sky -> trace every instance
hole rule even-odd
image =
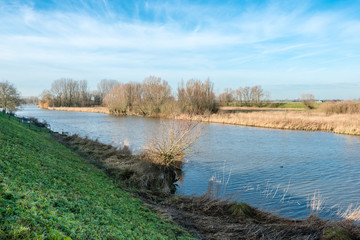
[[[317,99],[358,99],[360,95],[360,1],[255,1],[228,1],[224,0],[202,1],[142,1],[96,0],[0,0],[0,81],[8,81],[14,84],[24,96],[37,96],[45,89],[50,89],[53,80],[64,78],[71,78],[75,80],[87,80],[90,89],[96,90],[97,83],[104,79],[113,79],[123,82],[133,81],[140,82],[150,75],[160,77],[169,82],[175,92],[180,81],[193,78],[203,80],[210,79],[214,84],[215,92],[221,92],[226,88],[236,89],[240,87],[259,85],[270,94],[271,99],[290,99],[299,98],[302,93],[313,93]]]

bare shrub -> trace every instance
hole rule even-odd
[[[320,111],[324,112],[327,114],[356,114],[360,113],[360,101],[343,101],[339,102],[327,102],[320,105],[319,110]]]
[[[169,101],[171,101],[173,98],[171,94],[171,88],[169,84],[164,79],[163,81],[160,77],[150,76],[143,81],[142,86],[142,97],[139,106],[140,111],[145,115],[155,115],[160,113],[162,105]]]
[[[198,123],[189,121],[174,121],[164,122],[163,120],[157,134],[155,133],[152,138],[148,138],[147,146],[145,152],[145,157],[152,162],[169,167],[174,167],[178,169],[181,169],[182,164],[186,155],[191,153],[190,148],[194,143],[200,136],[201,130]]]
[[[215,95],[213,91],[213,84],[208,78],[204,83],[199,80],[190,79],[186,83],[186,87],[184,87],[184,83],[182,81],[178,88],[178,95],[177,93],[179,107],[181,112],[193,114],[202,114],[207,111],[213,112],[217,111],[215,99]]]
[[[118,83],[117,85],[110,89],[103,99],[103,104],[108,108],[110,112],[117,114],[126,114],[126,111],[129,104],[128,99],[126,88],[124,83]]]

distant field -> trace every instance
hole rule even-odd
[[[139,200],[119,188],[101,171],[86,162],[76,154],[59,143],[54,141],[48,133],[34,129],[13,119],[9,120],[7,116],[0,113],[0,217],[0,239],[145,239],[187,239],[192,237],[178,226],[162,220]]]

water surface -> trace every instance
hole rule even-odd
[[[187,158],[188,162],[184,167],[184,176],[178,190],[178,194],[201,195],[208,190],[209,182],[212,178],[213,193],[226,198],[231,198],[238,201],[245,201],[252,205],[277,214],[283,216],[301,219],[306,218],[310,212],[309,203],[315,192],[319,193],[325,202],[325,206],[320,215],[324,217],[334,217],[337,211],[345,208],[351,204],[357,205],[360,199],[360,138],[356,136],[338,135],[332,133],[266,129],[229,125],[201,123],[205,133],[194,146],[196,153]],[[120,117],[97,113],[89,113],[54,111],[39,109],[35,106],[23,106],[23,110],[18,112],[17,115],[37,118],[49,122],[51,130],[84,136],[117,146],[121,145],[128,140],[133,151],[139,153],[146,143],[146,139],[154,133],[160,124],[160,119],[136,117],[132,116]]]

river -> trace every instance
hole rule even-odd
[[[211,179],[212,193],[223,198],[246,202],[261,209],[283,216],[302,220],[310,215],[310,201],[314,196],[319,197],[324,202],[323,207],[319,215],[326,218],[337,218],[335,214],[351,205],[358,206],[360,198],[360,137],[356,136],[340,135],[324,132],[314,132],[268,129],[208,123],[201,123],[204,134],[196,143],[194,147],[195,153],[187,157],[188,162],[183,166],[184,175],[176,194],[199,195],[206,193]],[[128,142],[133,152],[139,153],[144,146],[148,137],[152,135],[164,120],[131,116],[124,116],[120,117],[97,113],[65,112],[39,109],[35,106],[22,106],[22,110],[17,112],[18,116],[34,117],[40,120],[45,120],[53,131],[75,134],[93,139],[97,139],[101,142],[118,146]]]

